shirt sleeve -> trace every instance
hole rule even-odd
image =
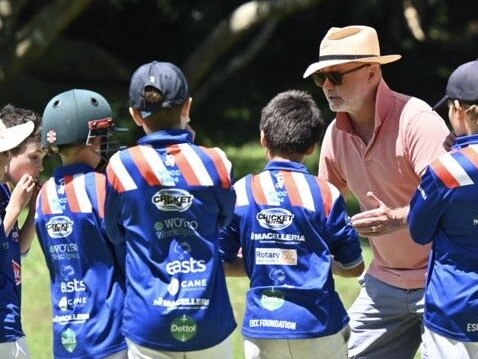
[[[416,174],[421,177],[426,167],[436,159],[446,152],[443,146],[443,143],[450,131],[441,117],[435,112],[430,109],[417,111],[414,115],[410,117],[406,127],[406,135],[404,139],[409,142],[403,147],[408,149],[408,153],[409,161],[413,167]],[[408,108],[406,107],[402,116],[408,116]]]
[[[327,127],[321,147],[320,152],[318,171],[318,177],[331,183],[336,187],[343,193],[347,192],[347,183],[337,167],[332,148],[332,133],[334,129],[335,125],[335,120]]]

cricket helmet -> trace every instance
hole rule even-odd
[[[48,103],[43,111],[41,134],[42,147],[49,149],[52,153],[58,153],[58,146],[66,145],[85,144],[92,144],[93,139],[97,137],[101,137],[101,145],[100,156],[105,157],[109,153],[115,152],[118,148],[118,143],[112,135],[114,124],[112,118],[112,110],[107,100],[101,95],[93,91],[82,89],[73,89],[54,96]]]

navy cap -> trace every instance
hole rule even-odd
[[[142,65],[136,69],[131,78],[129,90],[129,94],[130,106],[140,110],[144,118],[148,117],[152,113],[162,108],[177,107],[183,105],[186,101],[189,95],[188,85],[185,77],[181,70],[172,63],[153,61],[153,62]],[[144,92],[147,87],[152,87],[160,91],[163,96],[163,101],[154,103],[147,102],[144,97]]]
[[[478,59],[461,65],[456,69],[453,72],[449,77],[446,89],[446,95],[438,102],[437,102],[433,108],[435,110],[441,107],[449,100],[457,100],[461,102],[473,104],[478,104]]]

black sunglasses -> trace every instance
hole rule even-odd
[[[328,72],[316,72],[312,74],[312,77],[314,82],[318,87],[322,87],[325,82],[327,78],[333,85],[338,86],[342,84],[343,82],[343,77],[344,75],[358,70],[362,68],[371,65],[369,64],[365,64],[344,72],[338,72],[334,71]]]

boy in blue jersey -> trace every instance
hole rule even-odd
[[[36,184],[31,192],[26,192],[19,203],[11,213],[7,213],[4,224],[7,233],[13,230],[12,235],[17,238],[20,245],[20,251],[23,256],[29,251],[35,234],[34,219],[36,197],[40,188],[39,179],[40,173],[43,169],[43,159],[45,155],[45,151],[41,148],[41,140],[40,136],[41,126],[41,116],[32,110],[20,108],[10,104],[3,107],[0,113],[0,118],[7,128],[29,122],[34,123],[34,130],[20,145],[10,151],[10,158],[5,170],[5,188],[8,193],[19,184],[23,187],[28,185],[32,182],[36,182]],[[20,227],[18,224],[17,219],[25,206],[28,210],[25,219]]]
[[[110,133],[113,126],[111,108],[105,98],[96,92],[82,89],[75,89],[55,95],[44,108],[41,136],[42,145],[52,153],[60,155],[62,164],[55,169],[52,177],[46,181],[39,193],[36,206],[36,231],[50,273],[53,329],[53,352],[55,358],[70,359],[127,359],[126,343],[121,332],[122,308],[124,297],[124,254],[121,248],[113,246],[102,229],[102,222],[104,218],[105,175],[97,170],[106,155],[103,150],[110,144]]]
[[[21,265],[20,254],[21,254],[18,231],[14,225],[21,211],[27,204],[34,190],[35,180],[27,174],[11,193],[5,181],[6,168],[10,160],[11,151],[22,143],[34,131],[34,123],[30,121],[7,129],[2,120],[0,121],[0,250],[0,358],[11,359],[29,359],[30,357],[22,328],[21,317]],[[5,220],[9,222],[7,230],[4,225]]]
[[[311,175],[302,163],[305,156],[312,154],[319,140],[324,124],[319,110],[310,95],[302,91],[290,90],[278,94],[263,108],[260,123],[260,137],[268,162],[263,172],[240,179],[234,186],[237,196],[234,220],[220,235],[220,246],[228,273],[237,274],[239,262],[237,255],[241,249],[245,268],[250,281],[242,330],[244,338],[244,352],[247,359],[325,358],[330,359],[346,359],[346,344],[342,331],[348,322],[348,316],[334,286],[332,271],[343,276],[359,276],[364,268],[358,235],[351,225],[347,214],[344,200],[334,186]]]
[[[218,229],[230,221],[236,197],[232,187],[232,165],[222,150],[195,145],[192,141],[192,134],[187,128],[191,101],[186,80],[180,69],[171,63],[154,61],[140,66],[132,75],[129,88],[130,114],[137,125],[142,127],[146,135],[139,140],[137,145],[117,153],[111,159],[107,168],[106,228],[110,238],[116,242],[126,241],[126,293],[124,311],[123,329],[128,345],[129,359],[144,358],[198,359],[211,358],[231,359],[232,355],[230,336],[236,326],[228,294],[218,247]]]
[[[456,136],[450,152],[441,156],[430,165],[423,174],[420,184],[411,202],[408,222],[412,238],[419,244],[432,243],[432,253],[429,264],[425,294],[424,322],[425,326],[425,343],[429,357],[434,359],[471,358],[478,359],[478,248],[477,244],[478,232],[478,71],[478,61],[472,61],[459,66],[449,77],[445,96],[434,108],[438,108],[447,102],[449,120]]]

